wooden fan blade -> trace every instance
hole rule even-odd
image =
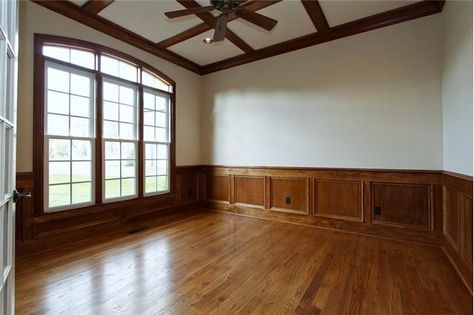
[[[238,9],[234,11],[237,16],[264,29],[269,31],[273,29],[276,25],[278,21],[268,17],[260,14],[256,12],[250,11],[244,8],[240,9]]]
[[[213,38],[213,42],[222,41],[224,40],[227,26],[227,17],[223,14],[217,18],[217,19],[214,36]]]
[[[215,7],[213,6],[204,6],[206,7],[202,7],[190,8],[181,10],[166,12],[165,15],[169,18],[173,18],[194,14],[212,11]]]

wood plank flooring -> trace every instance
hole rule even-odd
[[[438,247],[382,239],[213,212],[203,212],[169,225],[152,228],[130,235],[116,235],[98,244],[87,242],[76,247],[17,259],[16,272],[16,314],[288,314],[472,314],[472,297]]]

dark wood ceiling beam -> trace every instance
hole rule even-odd
[[[321,8],[320,4],[318,0],[302,0],[302,3],[307,13],[312,21],[318,32],[325,32],[329,30],[329,25],[325,16]]]
[[[239,48],[246,53],[254,52],[254,49],[244,41],[237,35],[228,28],[226,31],[225,37],[231,42]],[[195,15],[199,18],[205,23],[214,28],[216,24],[217,19],[211,13],[207,12],[205,13],[196,13]],[[192,0],[178,0],[176,1],[186,8],[194,8],[201,7],[196,1]]]
[[[443,6],[441,1],[421,1],[415,3],[364,18],[333,27],[326,32],[321,33],[317,32],[260,49],[248,54],[244,54],[207,65],[202,68],[202,74],[207,74],[262,59],[300,49],[322,43],[357,34],[388,26],[441,12]]]
[[[212,29],[213,27],[206,23],[202,23],[178,34],[162,41],[158,43],[158,46],[162,48],[166,48],[174,45],[178,43],[186,40]],[[242,6],[251,11],[257,11],[264,8],[279,2],[282,0],[270,0],[266,1],[250,1]],[[228,17],[229,22],[234,20],[240,18],[233,13],[230,13]]]
[[[153,42],[124,28],[97,15],[91,14],[83,11],[81,8],[69,1],[64,0],[60,1],[40,0],[30,0],[33,2],[44,7],[101,32],[143,50],[155,55],[177,65],[199,74],[202,68],[197,64],[171,51],[159,47]]]
[[[97,14],[107,7],[109,5],[115,1],[113,0],[89,0],[83,5],[82,6],[82,10],[88,13],[93,14]]]

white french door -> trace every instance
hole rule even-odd
[[[14,201],[19,195],[15,193],[15,163],[16,141],[16,112],[18,37],[18,2],[14,0],[0,0],[0,243],[2,247],[0,251],[0,314],[14,314],[14,253],[15,231],[15,208]]]

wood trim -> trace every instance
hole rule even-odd
[[[113,0],[89,0],[81,7],[83,11],[88,13],[91,14],[97,14],[107,7],[109,5],[115,1]]]
[[[45,43],[53,43],[80,47],[88,49],[94,52],[99,58],[102,53],[106,53],[131,62],[141,69],[146,69],[159,76],[166,81],[172,86],[173,92],[169,93],[170,97],[171,132],[170,153],[170,192],[162,195],[172,195],[176,193],[175,187],[176,149],[176,118],[175,116],[176,84],[171,78],[152,66],[138,59],[116,50],[90,42],[64,37],[40,34],[35,34],[35,49],[34,98],[35,105],[34,108],[34,163],[35,183],[34,187],[35,203],[34,209],[37,214],[43,214],[44,210],[44,187],[43,183],[44,173],[44,62],[45,58],[42,54],[41,49]],[[102,188],[103,172],[102,161],[103,156],[102,137],[102,88],[103,74],[98,69],[89,71],[95,73],[96,87],[96,136],[95,140],[96,144],[95,187],[95,205],[84,207],[87,209],[103,203],[102,200],[103,193]],[[137,186],[137,200],[141,199],[152,198],[153,196],[144,196],[143,191],[144,180],[143,179],[143,161],[144,147],[143,130],[142,97],[140,97],[138,106],[140,110],[138,120],[139,132],[137,154],[138,167]],[[137,83],[139,92],[143,92],[142,84]],[[100,61],[98,65],[100,68]]]
[[[312,21],[318,32],[324,32],[328,31],[330,27],[324,14],[322,10],[318,0],[302,0],[302,3],[307,13]]]
[[[333,27],[328,32],[316,32],[280,43],[256,50],[252,53],[240,55],[203,66],[200,74],[207,74],[270,57],[286,53],[319,44],[361,33],[392,25],[441,12],[442,8],[431,1],[422,1],[357,20]]]
[[[81,8],[69,1],[32,0],[31,1],[37,4],[92,28],[142,50],[148,52],[186,69],[199,74],[201,73],[201,67],[197,64],[175,53],[160,47],[153,42],[122,27],[98,15],[91,14],[83,11]]]
[[[210,30],[215,26],[207,23],[202,23],[178,34],[168,38],[158,43],[158,46],[162,48],[166,48],[191,38],[209,30]],[[259,0],[254,1],[250,1],[242,6],[251,11],[257,11],[266,7],[277,3],[282,0],[269,0],[265,1]],[[230,22],[238,18],[240,18],[233,13],[228,15],[228,22]]]

